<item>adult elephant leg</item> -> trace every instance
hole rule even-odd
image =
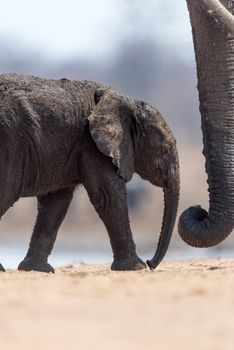
[[[208,212],[197,206],[188,208],[181,216],[179,222],[179,233],[183,240],[189,244],[196,247],[208,247],[213,246],[221,242],[232,232],[234,225],[234,181],[233,177],[234,171],[234,58],[234,36],[228,32],[225,26],[220,26],[219,21],[215,21],[212,16],[213,11],[206,11],[201,7],[198,6],[202,1],[187,0],[192,27],[197,66],[198,84],[200,107],[204,145],[204,155],[206,159],[206,169],[208,176],[208,180],[210,200],[210,206]],[[234,15],[234,2],[227,0],[219,0],[224,6]]]
[[[111,162],[111,160],[94,149],[94,151],[83,156],[82,167],[82,181],[88,193],[90,200],[104,224],[108,232],[114,256],[114,261],[111,267],[114,270],[138,270],[146,267],[145,263],[136,255],[136,250],[131,231],[129,222],[127,202],[127,194],[124,180],[117,174],[116,169]]]
[[[61,190],[55,193],[50,193],[44,196],[38,198],[38,214],[36,222],[30,244],[29,249],[25,258],[20,264],[18,268],[20,270],[30,271],[32,270],[44,272],[54,272],[53,267],[48,264],[47,260],[52,250],[57,234],[59,228],[66,214],[73,196],[74,187]]]

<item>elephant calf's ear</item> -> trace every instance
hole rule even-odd
[[[112,93],[108,92],[104,93],[88,118],[91,135],[99,150],[107,156],[111,157],[114,165],[118,167],[118,174],[126,181],[130,180],[134,172],[134,155],[132,138],[128,123],[123,120],[126,118],[121,118],[119,111],[118,104]]]

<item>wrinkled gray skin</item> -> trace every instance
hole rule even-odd
[[[150,181],[153,185],[163,187],[165,202],[163,222],[158,247],[154,257],[148,264],[153,269],[160,263],[168,248],[176,217],[179,193],[179,176],[178,159],[175,139],[159,112],[146,103],[132,99],[113,90],[93,82],[60,80],[45,80],[29,76],[12,74],[0,76],[0,216],[21,197],[38,196],[38,213],[28,253],[19,266],[19,270],[31,270],[53,272],[53,268],[46,261],[52,249],[59,228],[65,216],[75,189],[79,184],[83,184],[92,203],[107,229],[114,255],[113,270],[132,270],[143,269],[146,265],[137,255],[129,223],[125,182],[130,180],[135,171],[143,178]]]
[[[187,0],[192,27],[197,66],[198,86],[204,146],[203,152],[206,159],[206,171],[208,175],[208,180],[210,200],[210,207],[208,213],[199,206],[190,207],[181,216],[179,222],[179,232],[182,239],[190,245],[197,247],[208,247],[216,245],[225,239],[232,232],[234,225],[234,183],[233,179],[234,169],[234,35],[229,33],[226,27],[219,20],[217,15],[214,19],[211,11],[207,7],[202,0]],[[234,15],[234,2],[226,0],[219,1]]]

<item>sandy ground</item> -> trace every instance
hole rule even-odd
[[[10,270],[0,274],[0,349],[9,350],[33,349],[40,350],[54,349],[58,350],[121,349],[181,349],[200,349],[225,350],[234,348],[234,260],[221,260],[183,261],[162,263],[156,271],[132,272],[111,272],[108,266],[101,265],[97,266],[81,264],[70,267],[58,269],[55,274],[27,273]]]

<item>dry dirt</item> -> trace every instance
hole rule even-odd
[[[216,260],[164,262],[156,271],[130,272],[111,272],[109,266],[80,264],[76,266],[58,269],[55,274],[28,273],[9,270],[5,273],[0,273],[0,349],[9,350],[33,349],[38,350],[67,350],[146,349],[184,349],[188,350],[199,349],[225,350],[234,348],[234,260],[223,259]]]

